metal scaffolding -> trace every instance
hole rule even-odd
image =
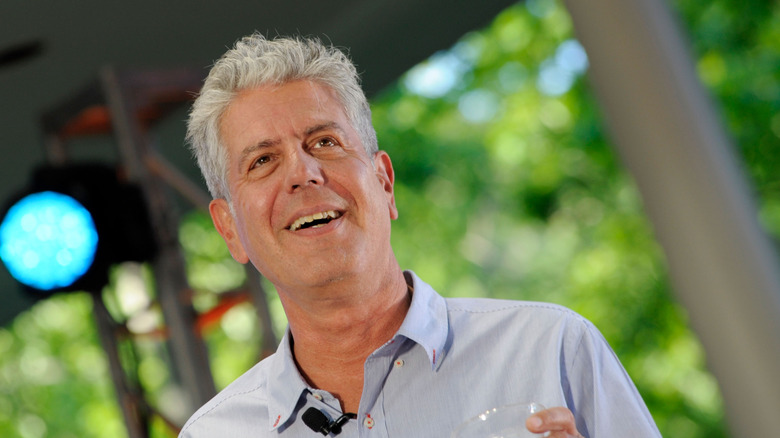
[[[182,403],[188,404],[183,410],[190,413],[206,402],[216,393],[206,347],[201,335],[199,320],[210,316],[197,314],[192,305],[193,294],[188,284],[182,251],[178,241],[179,218],[175,208],[172,189],[196,207],[207,208],[210,197],[167,162],[155,149],[149,135],[150,126],[193,97],[200,87],[203,79],[201,70],[181,69],[157,71],[119,70],[109,67],[102,70],[94,82],[43,115],[42,122],[46,138],[47,157],[51,164],[67,166],[71,161],[68,140],[91,134],[113,134],[118,154],[117,168],[129,182],[140,186],[145,197],[158,248],[157,256],[151,262],[157,294],[156,298],[166,326],[157,331],[163,333],[172,367],[171,374],[184,393]],[[174,428],[180,426],[169,420],[147,402],[145,395],[132,364],[123,363],[120,342],[132,341],[132,333],[108,312],[99,291],[92,291],[95,316],[101,342],[106,352],[118,401],[130,438],[149,437],[149,422],[152,415],[159,415]],[[213,313],[221,316],[225,307],[250,299],[254,304],[262,330],[262,355],[268,355],[275,347],[277,342],[272,328],[267,300],[257,272],[248,264],[246,288],[234,293],[224,294],[225,304]]]

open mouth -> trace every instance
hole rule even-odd
[[[317,213],[299,218],[292,223],[289,228],[290,231],[297,231],[302,229],[322,227],[331,221],[341,216],[340,212],[331,210]]]

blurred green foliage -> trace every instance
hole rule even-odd
[[[703,349],[686,325],[685,313],[671,297],[662,254],[642,210],[641,200],[629,175],[622,168],[607,138],[597,105],[586,82],[580,77],[567,92],[544,93],[544,66],[560,61],[561,48],[571,44],[572,28],[566,12],[557,4],[539,1],[528,7],[518,6],[503,12],[488,29],[467,35],[445,55],[457,57],[458,77],[448,91],[433,98],[416,93],[419,72],[412,71],[374,103],[374,116],[380,141],[394,159],[397,174],[396,195],[401,215],[394,228],[394,246],[403,266],[412,268],[444,294],[552,301],[566,305],[592,320],[602,331],[634,379],[664,435],[694,437],[724,437],[723,408],[716,382],[705,368]],[[470,122],[468,108],[474,91],[499,97],[493,101],[493,118]],[[419,67],[435,70],[440,54]]]
[[[393,228],[393,245],[403,268],[411,268],[445,295],[491,297],[550,301],[569,306],[593,321],[603,332],[636,383],[665,437],[727,437],[718,385],[706,370],[704,351],[687,325],[685,312],[672,298],[663,257],[630,176],[623,170],[606,135],[597,104],[581,72],[550,69],[571,58],[574,39],[570,20],[561,5],[552,0],[530,0],[502,12],[488,28],[470,33],[449,50],[437,54],[407,74],[372,102],[380,146],[392,155],[396,173],[396,199],[401,213]],[[0,331],[0,437],[121,437],[125,434],[102,350],[97,340],[89,296],[74,294],[44,300]],[[760,218],[773,237],[780,237],[780,153],[780,9],[775,2],[720,0],[708,2],[674,1],[689,34],[700,75],[721,106],[724,121],[734,137],[760,201]],[[185,217],[180,234],[199,311],[214,307],[219,293],[239,286],[245,279],[243,268],[233,262],[206,214],[197,211]],[[206,332],[217,386],[221,388],[256,362],[259,351],[259,327],[252,307],[242,303]],[[169,374],[166,353],[159,340],[145,338],[135,346],[132,354],[139,382],[154,405],[176,417],[177,389]],[[149,296],[155,295],[147,270],[127,266],[119,269],[104,296],[114,317],[140,327],[159,327],[159,310],[136,296],[124,292],[125,277],[144,283]],[[285,320],[277,298],[271,304],[277,334],[284,330]],[[173,436],[162,421],[155,418],[152,437]]]
[[[122,436],[124,432],[121,417],[113,398],[113,390],[103,352],[97,339],[91,311],[91,298],[85,294],[61,295],[39,303],[33,309],[18,316],[10,327],[0,329],[0,437],[55,437],[60,438]]]

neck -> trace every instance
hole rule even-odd
[[[406,316],[411,300],[403,274],[399,268],[384,278],[373,278],[360,283],[352,282],[337,285],[335,290],[320,291],[316,294],[305,294],[317,298],[302,305],[289,299],[290,294],[279,291],[287,315],[293,340],[293,353],[301,373],[313,387],[327,391],[340,399],[345,412],[357,412],[363,384],[363,366],[367,357],[394,336]]]

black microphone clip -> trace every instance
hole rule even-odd
[[[305,424],[314,431],[321,433],[326,436],[330,433],[337,435],[342,432],[342,427],[349,419],[354,417],[354,414],[344,414],[334,421],[332,423],[327,416],[319,410],[313,407],[309,407],[302,415],[302,419]]]

